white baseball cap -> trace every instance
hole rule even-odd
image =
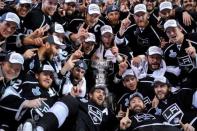
[[[112,27],[108,25],[103,25],[105,26],[102,26],[100,30],[101,30],[101,35],[106,34],[104,33],[109,33],[113,34],[113,32]]]
[[[25,3],[29,4],[32,4],[32,0],[19,0],[19,3],[22,4],[27,4]]]
[[[68,3],[76,3],[76,0],[66,0],[63,2]]]
[[[57,33],[65,33],[65,31],[62,25],[56,22],[55,21],[54,29],[55,27],[54,31]]]
[[[149,47],[149,48],[147,52],[147,55],[153,55],[157,54],[162,56],[163,54],[163,53],[162,49],[156,46],[153,46]]]
[[[90,4],[88,7],[88,14],[91,14],[89,15],[94,14],[101,14],[99,6],[96,4]]]
[[[144,99],[143,95],[141,93],[137,92],[136,92],[132,94],[131,94],[129,98],[129,100],[130,102],[133,98],[138,97],[143,101]]]
[[[135,76],[136,78],[134,71],[131,69],[127,69],[122,75],[122,79],[123,79],[127,76],[129,75],[130,76]]]
[[[169,10],[173,9],[172,4],[172,3],[168,1],[166,1],[162,2],[159,6],[159,10],[161,11],[165,9],[171,9]]]
[[[165,30],[170,27],[178,27],[177,21],[173,19],[171,19],[167,20],[164,24],[164,30]]]
[[[20,26],[20,20],[18,16],[14,13],[10,12],[6,12],[8,13],[3,14],[0,19],[2,20],[0,21],[8,21],[16,23],[19,28]]]
[[[92,42],[96,43],[96,39],[94,34],[92,33],[88,33],[88,36],[85,40],[85,42]]]
[[[146,6],[143,4],[137,4],[134,8],[134,14],[138,13],[139,12],[145,12],[146,14],[147,11]]]
[[[46,38],[46,42],[50,43],[48,44],[53,44],[58,45],[61,49],[65,49],[66,45],[62,43],[58,37],[54,35],[50,35]]]
[[[24,63],[24,59],[22,55],[18,53],[14,52],[13,52],[7,56],[7,61],[8,61],[13,64],[19,64],[23,65]]]
[[[45,65],[42,66],[41,71],[46,71],[55,72],[54,68],[50,65],[45,64]]]

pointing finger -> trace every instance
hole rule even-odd
[[[127,19],[129,19],[131,15],[130,11],[128,15],[127,14]]]
[[[189,46],[189,47],[193,47],[191,43],[191,40],[187,39],[186,41],[188,42]]]
[[[31,52],[36,51],[38,50],[38,48],[33,48],[29,50],[33,51]]]
[[[83,22],[79,28],[79,29],[83,29],[83,27],[85,24],[85,22]]]
[[[125,117],[129,117],[129,108],[127,108],[126,115]]]
[[[47,23],[46,25],[42,27],[43,31],[45,32],[49,30],[50,27]]]
[[[81,43],[78,49],[79,50],[81,51],[82,47],[82,45]]]
[[[90,27],[89,24],[85,30],[88,32],[88,31]]]
[[[120,104],[120,111],[122,111],[122,104]]]

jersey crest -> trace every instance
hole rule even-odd
[[[166,120],[171,124],[179,124],[179,121],[183,119],[182,118],[184,114],[177,104],[175,103],[170,106],[164,111],[163,111],[162,115],[165,119]]]
[[[92,121],[95,125],[100,124],[101,124],[103,115],[102,111],[96,107],[92,105],[88,105],[88,113]]]

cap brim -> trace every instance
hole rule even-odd
[[[96,14],[100,15],[101,13],[98,11],[89,11],[88,14],[93,15],[91,14]]]
[[[135,14],[141,12],[146,13],[148,11],[143,10],[139,10],[133,13]]]
[[[15,64],[19,64],[23,65],[24,64],[16,60],[9,60],[10,63]]]
[[[20,27],[19,23],[18,23],[15,21],[9,18],[6,18],[5,21],[12,22],[14,22],[19,29]]]
[[[162,54],[158,52],[154,52],[156,53],[150,53],[147,55],[158,55],[162,56]]]
[[[153,84],[154,88],[156,85],[168,85],[168,83],[163,82],[159,81],[155,81]]]

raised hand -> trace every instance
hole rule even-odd
[[[36,99],[30,100],[26,100],[24,106],[24,107],[29,108],[37,108],[41,106],[41,101],[48,100],[45,98],[38,98]]]
[[[127,69],[128,68],[127,59],[126,59],[120,63],[119,66],[119,70],[118,75],[121,76],[122,76],[122,75]]]
[[[88,36],[89,25],[86,29],[84,27],[85,23],[83,23],[80,27],[77,34],[77,36],[82,42],[86,39],[85,38],[89,37]]]
[[[117,56],[119,52],[119,50],[117,46],[116,45],[115,43],[114,45],[111,49],[112,54],[115,56]]]
[[[129,108],[127,108],[127,111],[125,117],[123,117],[120,121],[120,129],[124,130],[130,127],[132,122],[129,118]]]
[[[73,97],[75,97],[79,96],[81,92],[81,88],[77,86],[73,86],[70,93]]]
[[[74,67],[75,63],[76,62],[80,59],[76,59],[72,58],[74,57],[73,53],[68,60],[68,61],[65,62],[64,65],[61,70],[61,74],[63,75],[68,71],[69,71]]]
[[[187,40],[189,45],[189,47],[185,49],[186,53],[193,58],[197,57],[196,56],[196,50],[192,45],[190,40]]]
[[[195,131],[195,129],[192,125],[188,124],[189,123],[183,124],[181,121],[179,122],[184,131]]]
[[[47,23],[46,25],[37,29],[31,34],[30,35],[32,38],[43,37],[46,31],[48,31],[50,27]]]
[[[5,5],[5,2],[4,1],[0,1],[0,10],[4,9]]]
[[[118,118],[122,118],[125,117],[126,114],[127,113],[122,110],[122,105],[120,103],[120,109],[116,117]]]
[[[122,36],[125,32],[131,23],[130,19],[129,21],[130,14],[129,12],[129,15],[127,17],[127,19],[126,17],[123,21],[122,19],[121,25],[119,31],[120,36]]]
[[[192,18],[193,19],[190,14],[186,11],[184,11],[182,15],[183,19],[182,17],[183,21],[183,22],[186,26],[190,26],[192,22]]]
[[[25,51],[23,55],[24,59],[30,59],[37,54],[34,52],[38,50],[38,48],[32,48],[34,49],[29,49]]]
[[[73,59],[79,59],[83,57],[84,53],[84,52],[81,51],[82,47],[82,45],[81,43],[79,47],[73,54]]]
[[[155,108],[158,106],[159,102],[158,98],[155,96],[152,101],[152,107]]]

